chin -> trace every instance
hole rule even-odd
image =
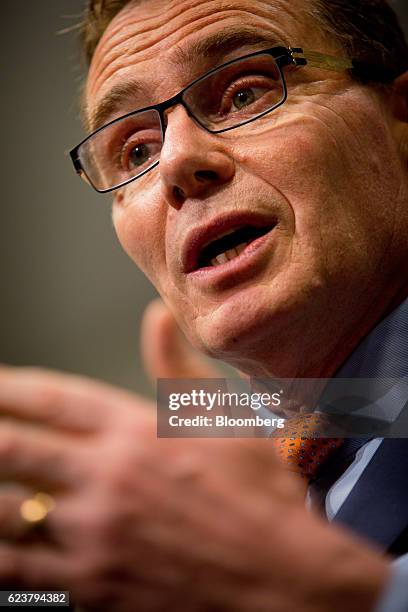
[[[194,321],[194,334],[197,347],[209,356],[224,361],[248,374],[255,376],[291,377],[298,374],[307,366],[303,355],[313,353],[316,342],[316,330],[320,325],[324,326],[324,313],[321,308],[326,302],[326,290],[319,277],[300,277],[287,271],[265,282],[255,284],[233,291],[208,307]]]
[[[255,359],[273,351],[276,346],[281,346],[284,320],[288,321],[291,317],[290,312],[291,308],[287,300],[279,299],[269,287],[259,286],[241,291],[221,302],[196,320],[195,336],[198,340],[199,348],[209,356],[236,364],[241,360]]]

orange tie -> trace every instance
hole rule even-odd
[[[328,418],[325,414],[312,413],[293,418],[286,421],[285,426],[287,437],[278,437],[277,430],[271,436],[273,444],[277,451],[279,458],[288,470],[298,473],[309,482],[313,480],[322,466],[343,444],[345,438],[329,438],[321,437],[321,433],[328,424]]]

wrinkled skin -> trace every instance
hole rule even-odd
[[[287,104],[257,128],[236,130],[220,138],[203,132],[178,106],[169,112],[166,139],[159,168],[116,193],[113,209],[114,226],[126,251],[156,285],[168,307],[155,303],[144,318],[143,353],[151,377],[209,377],[214,373],[179,333],[170,308],[191,343],[203,351],[228,361],[247,373],[287,376],[327,376],[333,373],[366,332],[407,294],[401,266],[406,259],[407,212],[406,141],[406,77],[401,77],[389,95],[356,84],[344,74],[307,69],[289,74],[290,97]],[[0,407],[3,417],[0,433],[0,467],[3,481],[15,483],[0,493],[1,528],[0,581],[32,588],[65,588],[85,609],[150,612],[180,611],[367,612],[373,609],[389,577],[389,560],[355,538],[305,510],[301,483],[278,465],[267,440],[156,440],[154,410],[146,400],[91,381],[37,370],[2,368],[0,372]],[[86,88],[89,114],[112,86],[132,76],[147,81],[155,98],[125,100],[118,114],[167,98],[207,68],[200,64],[178,67],[170,64],[171,53],[214,31],[244,22],[274,34],[279,40],[341,55],[341,51],[324,40],[303,14],[300,2],[250,0],[187,2],[183,0],[148,0],[125,7],[109,26],[96,51]],[[227,288],[196,286],[180,269],[180,246],[189,230],[220,213],[234,209],[270,212],[277,218],[274,240],[252,278]],[[32,489],[52,493],[57,505],[47,518],[46,529],[29,547],[24,523],[19,518],[19,505]],[[212,180],[197,180],[197,171],[212,170]]]
[[[14,486],[3,485],[0,495],[0,583],[5,587],[12,584],[22,589],[65,589],[84,610],[130,612],[136,609],[145,612],[228,610],[236,612],[251,610],[281,612],[344,611],[344,605],[353,612],[370,611],[388,577],[388,561],[375,551],[305,511],[302,483],[278,464],[268,440],[157,439],[154,407],[143,399],[89,380],[32,369],[0,368],[0,403],[3,419],[0,434],[0,468],[2,481],[14,481]],[[19,516],[19,506],[33,488],[53,495],[56,505],[47,518],[46,529],[28,540],[26,525]],[[177,368],[160,349],[165,335],[155,338],[150,323],[168,328],[166,346],[173,342],[168,313],[158,313],[149,315],[150,361],[158,373],[177,376]],[[208,376],[207,366],[196,361],[189,371],[190,376]],[[190,349],[179,341],[176,351],[187,356]],[[151,355],[151,344],[156,345],[156,356]]]
[[[201,130],[179,105],[168,113],[168,127],[159,167],[118,193],[112,212],[117,235],[128,253],[153,282],[194,345],[250,373],[280,376],[330,376],[394,300],[401,300],[407,293],[406,277],[400,272],[407,255],[407,174],[398,151],[402,123],[389,98],[354,82],[346,74],[308,68],[288,75],[289,99],[266,120],[216,137]],[[282,41],[342,56],[344,52],[328,44],[301,14],[301,2],[200,2],[166,2],[150,0],[137,6],[130,4],[111,24],[97,49],[89,74],[87,96],[90,115],[110,88],[135,76],[148,86],[152,98],[136,96],[119,108],[118,114],[168,98],[207,68],[200,61],[175,67],[171,62],[175,48],[186,49],[194,42],[217,31],[245,23]],[[182,244],[188,232],[219,215],[234,210],[247,210],[276,215],[275,237],[260,266],[249,280],[223,288],[195,282],[180,270]],[[198,181],[195,172],[212,171],[216,178]],[[180,201],[174,194],[174,186],[183,190],[185,197]],[[219,61],[244,53],[242,49]]]

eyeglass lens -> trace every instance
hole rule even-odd
[[[216,70],[199,80],[184,91],[183,102],[197,122],[210,132],[216,133],[237,127],[269,112],[282,103],[285,95],[285,89],[280,69],[274,58],[267,54],[260,54],[237,60]],[[102,129],[84,142],[79,151],[80,161],[89,179],[96,188],[102,191],[118,186],[144,173],[158,163],[163,143],[162,131],[159,111],[154,109],[138,112],[118,120]]]

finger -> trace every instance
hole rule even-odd
[[[40,486],[67,487],[80,481],[80,473],[77,460],[80,454],[79,443],[65,435],[47,430],[41,430],[35,427],[25,426],[7,421],[2,421],[0,425],[0,479],[4,481],[14,481]]]
[[[23,503],[31,495],[20,487],[10,486],[2,486],[0,490],[0,539],[16,540],[20,538],[27,532],[29,525],[23,518],[20,511]]]
[[[220,372],[208,362],[202,354],[191,346],[180,329],[173,315],[161,300],[157,299],[152,301],[146,308],[142,322],[141,335],[141,350],[146,372],[154,384],[157,378],[217,378],[221,376]]]
[[[132,403],[133,410],[135,398],[125,391],[115,389],[108,385],[80,377],[41,370],[36,368],[6,368],[2,366],[0,370],[0,414],[44,424],[54,428],[68,429],[74,432],[91,433],[99,430],[104,426],[109,426],[115,416],[115,412],[112,408],[122,404],[124,408]]]
[[[65,590],[67,584],[71,583],[75,568],[69,560],[58,552],[41,545],[26,547],[20,545],[0,543],[0,581],[3,585],[20,584],[36,590],[44,590],[51,588]]]

